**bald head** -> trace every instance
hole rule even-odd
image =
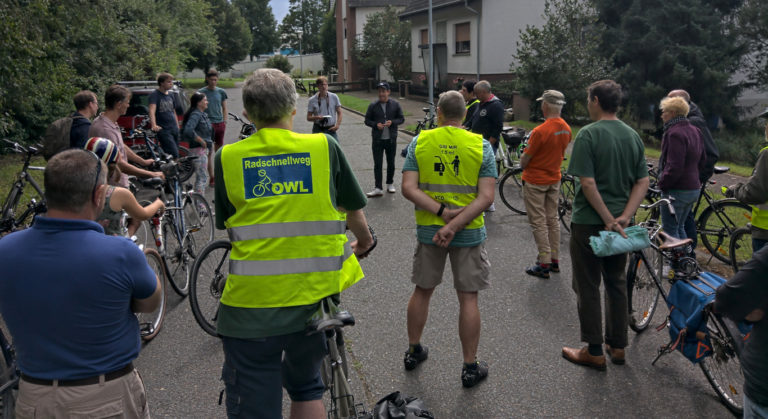
[[[689,102],[691,101],[690,95],[687,91],[680,89],[676,89],[671,91],[670,91],[667,96],[670,97],[680,97],[684,99]]]

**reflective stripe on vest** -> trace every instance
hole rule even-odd
[[[475,104],[480,102],[479,99],[473,99],[475,100],[470,103],[466,105],[466,109],[468,110],[469,108]]]
[[[752,206],[752,215],[751,224],[755,227],[765,230],[768,230],[768,202],[763,204]],[[768,149],[768,147],[764,147],[760,152],[762,152]]]
[[[447,126],[421,132],[417,140],[415,154],[419,169],[419,188],[436,201],[445,204],[447,208],[465,207],[477,197],[478,178],[483,159],[483,140],[481,136],[456,127]],[[415,212],[417,224],[422,226],[435,225],[445,225],[444,220],[433,213],[416,207]],[[482,213],[467,225],[467,230],[480,228],[485,224]]]
[[[328,140],[324,134],[297,134],[287,130],[266,128],[242,141],[225,146],[221,152],[222,169],[228,198],[236,211],[225,222],[232,244],[229,266],[230,270],[220,302],[228,306],[250,308],[283,307],[312,304],[329,295],[337,294],[361,279],[364,275],[345,235],[345,215],[336,209],[330,195],[331,172]]]

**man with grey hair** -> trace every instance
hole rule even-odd
[[[493,202],[496,171],[494,156],[490,143],[479,135],[464,130],[462,124],[466,111],[465,101],[458,91],[449,91],[440,95],[437,108],[438,128],[423,131],[411,142],[403,168],[402,192],[405,197],[414,203],[417,228],[417,247],[414,254],[412,281],[415,285],[407,307],[407,329],[409,345],[404,358],[404,369],[411,370],[428,358],[428,349],[420,341],[427,319],[430,300],[435,288],[442,280],[446,257],[450,257],[454,283],[459,302],[459,335],[462,347],[463,361],[461,380],[464,387],[471,387],[488,377],[488,363],[476,359],[479,342],[481,321],[478,305],[478,291],[490,287],[490,265],[485,247],[486,234],[483,211]]]
[[[70,417],[80,412],[111,414],[118,412],[121,417],[150,418],[143,382],[131,362],[138,357],[141,346],[138,321],[133,312],[152,312],[160,305],[162,288],[143,253],[134,243],[122,237],[108,236],[94,219],[102,212],[106,190],[106,168],[100,159],[88,151],[71,149],[55,155],[48,163],[44,173],[45,195],[48,211],[45,216],[37,216],[31,228],[6,235],[0,242],[0,261],[3,271],[0,281],[0,312],[12,335],[21,376],[15,414],[17,418],[48,417]]]
[[[499,144],[499,140],[503,126],[504,110],[504,106],[500,99],[491,93],[491,84],[485,80],[481,80],[475,84],[473,90],[479,102],[470,122],[465,126],[474,133],[481,134],[483,138],[489,141],[493,148],[494,152],[498,149]],[[487,211],[495,211],[495,206],[492,202]]]
[[[215,190],[216,228],[227,229],[231,241],[230,270],[218,314],[217,331],[222,337],[225,358],[222,373],[227,395],[227,411],[229,416],[280,418],[282,413],[282,387],[286,389],[291,399],[291,418],[325,418],[322,397],[325,389],[319,374],[321,362],[326,353],[324,334],[305,335],[306,324],[326,297],[332,297],[362,279],[363,273],[357,259],[366,256],[374,244],[363,211],[367,201],[337,141],[326,133],[299,134],[292,131],[298,96],[292,79],[277,69],[259,69],[245,80],[242,95],[246,114],[259,130],[254,135],[219,149],[215,157]],[[345,234],[346,225],[358,240],[349,243]]]
[[[532,131],[525,151],[520,161],[523,170],[522,174],[525,206],[538,250],[537,262],[524,271],[530,275],[549,279],[549,272],[559,272],[559,251],[560,231],[557,215],[561,172],[560,168],[563,160],[565,151],[571,139],[571,128],[560,116],[562,107],[565,103],[564,94],[555,90],[547,90],[536,100],[541,102],[541,109],[546,121]]]

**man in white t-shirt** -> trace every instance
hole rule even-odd
[[[342,119],[342,114],[340,101],[337,95],[328,91],[328,82],[327,78],[323,76],[319,76],[316,80],[316,85],[319,92],[310,98],[308,104],[307,121],[313,122],[312,133],[326,133],[338,140],[337,131],[339,129]]]

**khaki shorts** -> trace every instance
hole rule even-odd
[[[454,282],[454,288],[459,291],[466,292],[474,292],[488,288],[490,284],[490,264],[484,243],[473,247],[452,247],[444,248],[419,242],[415,250],[412,274],[412,282],[421,288],[432,289],[442,282],[443,273],[445,265],[446,256],[450,256],[451,266]]]

